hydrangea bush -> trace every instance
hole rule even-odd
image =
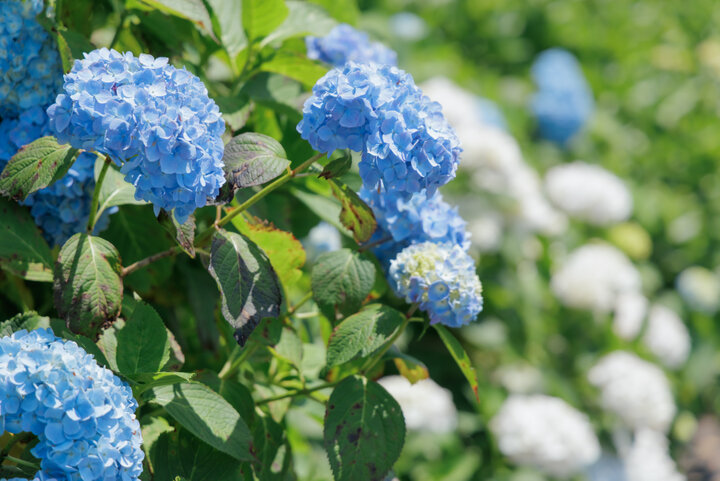
[[[348,1],[124,2],[0,0],[0,322],[0,480],[320,480],[353,481],[566,479],[599,481],[682,480],[682,470],[699,469],[704,418],[717,405],[714,322],[720,279],[707,258],[713,244],[693,235],[712,215],[678,195],[665,203],[664,179],[684,177],[686,168],[643,168],[645,158],[664,159],[651,133],[699,126],[689,91],[712,97],[702,80],[676,85],[672,78],[689,68],[665,46],[641,56],[664,68],[662,93],[648,94],[653,79],[634,78],[632,89],[617,95],[614,89],[634,71],[598,61],[622,62],[620,53],[592,49],[606,37],[573,38],[574,23],[557,23],[587,8],[541,1],[535,6],[417,3],[402,12],[389,0]],[[705,198],[714,200],[712,173],[692,164]],[[649,124],[627,116],[625,101],[634,115],[658,104]],[[694,51],[700,63],[716,49],[711,39]],[[715,145],[711,137],[686,144],[689,151]],[[606,23],[586,20],[576,22],[591,31]],[[614,0],[597,11],[612,16]],[[714,76],[710,61],[702,75]]]

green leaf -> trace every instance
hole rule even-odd
[[[382,386],[363,377],[350,376],[336,386],[328,401],[324,429],[324,443],[335,481],[353,481],[357,480],[382,481],[400,455],[405,440],[405,425],[401,408],[397,402]]]
[[[183,224],[179,224],[174,215],[169,216],[174,227],[175,231],[175,237],[178,244],[186,254],[192,258],[194,258],[196,254],[194,243],[196,224],[195,217],[192,213],[187,220]]]
[[[73,54],[69,45],[67,41],[59,31],[55,36],[62,67],[64,73],[68,73],[71,69],[74,62]]]
[[[220,38],[223,45],[231,58],[233,58],[248,46],[248,41],[244,29],[239,27],[243,14],[244,0],[207,0],[218,22],[220,30]]]
[[[230,130],[235,131],[240,130],[247,122],[253,106],[247,97],[239,96],[227,96],[225,97],[216,97],[215,100],[221,111],[226,124],[230,127]]]
[[[107,209],[115,206],[128,205],[142,205],[148,203],[135,198],[136,188],[124,179],[124,175],[119,171],[118,167],[113,164],[108,168],[100,190],[98,206],[98,217]],[[95,180],[97,180],[100,172],[105,162],[104,158],[98,157],[95,164],[94,169]]]
[[[50,282],[52,278],[53,261],[50,249],[30,215],[28,209],[6,199],[0,198],[0,267],[14,275],[30,280]]]
[[[17,331],[25,329],[25,330],[30,331],[39,328],[46,328],[50,327],[50,319],[47,317],[41,316],[34,311],[27,311],[29,312],[20,313],[9,319],[0,323],[0,337],[8,336]]]
[[[140,385],[133,386],[133,390],[136,395],[144,392],[149,389],[157,387],[191,382],[194,378],[196,373],[176,372],[158,372],[154,373],[140,373],[133,376],[132,379]]]
[[[119,314],[122,300],[123,286],[121,275],[122,268],[118,251],[111,243],[103,239],[85,234],[78,233],[71,237],[60,250],[54,272],[54,293],[55,307],[72,332],[85,335],[93,339],[97,337],[101,328],[113,323]]]
[[[310,88],[323,76],[328,72],[327,67],[310,59],[303,55],[287,52],[279,52],[269,60],[263,63],[260,67],[261,71],[277,73],[296,80],[300,82],[305,86]]]
[[[393,345],[388,352],[387,357],[392,358],[400,374],[413,384],[421,380],[429,378],[429,373],[427,368],[424,363],[413,357],[402,352]]]
[[[304,204],[315,214],[321,219],[336,227],[340,232],[349,237],[352,237],[352,232],[345,228],[339,220],[341,209],[339,202],[336,199],[294,188],[290,188],[291,194]]]
[[[73,148],[69,144],[59,145],[56,139],[50,135],[38,139],[22,147],[8,162],[0,177],[0,194],[19,200],[24,200],[30,194],[51,184],[64,176],[76,159],[79,151]]]
[[[253,460],[250,451],[250,445],[252,437],[248,426],[235,409],[222,397],[203,384],[195,383],[184,383],[153,388],[148,393],[151,401],[160,405],[180,424],[197,437],[214,448],[240,461]]]
[[[300,83],[283,75],[265,72],[261,72],[252,77],[243,87],[240,94],[249,97],[253,102],[268,106],[275,110],[279,110],[288,114],[298,116],[304,100],[303,94],[304,90]],[[259,110],[255,108],[255,114]]]
[[[340,22],[347,23],[352,25],[356,25],[359,14],[359,10],[355,0],[308,0],[312,3],[322,6],[332,17]]]
[[[254,243],[243,235],[219,230],[213,238],[208,270],[217,283],[222,297],[222,312],[225,318],[235,330],[235,339],[241,346],[245,344],[249,336],[261,320],[266,317],[275,317],[279,315],[283,297],[278,278],[266,254]]]
[[[233,225],[242,233],[259,246],[267,255],[282,284],[287,287],[292,286],[302,277],[302,268],[306,260],[306,254],[301,243],[292,233],[280,230],[271,225],[258,223],[250,224],[241,216],[237,216],[233,221]]]
[[[226,178],[227,182],[235,188],[240,188],[259,185],[269,181],[275,178],[286,170],[290,164],[284,149],[278,141],[266,135],[252,132],[247,132],[234,137],[225,147],[223,159]]]
[[[262,47],[271,43],[282,41],[289,38],[310,35],[323,36],[330,32],[337,24],[322,7],[298,0],[286,0],[285,3],[288,9],[288,14],[283,23],[263,39],[260,45]]]
[[[365,299],[372,290],[375,274],[375,267],[371,260],[363,259],[357,252],[345,248],[340,250],[321,254],[312,269],[311,278],[313,297],[320,307],[332,314],[330,318],[335,319],[334,313],[338,311],[345,315],[357,312]]]
[[[458,340],[443,326],[436,324],[432,325],[439,335],[446,347],[468,381],[473,391],[477,401],[480,402],[479,395],[479,385],[476,372],[469,357]]]
[[[386,343],[403,321],[403,314],[389,307],[379,304],[371,304],[359,312],[343,320],[334,330],[329,340],[327,351],[327,368],[333,367],[359,357],[366,357],[371,355]]]
[[[191,21],[199,28],[213,38],[215,38],[212,28],[212,22],[208,11],[203,0],[139,0],[139,2],[155,8],[165,13],[173,15]]]
[[[335,178],[340,177],[349,171],[352,166],[352,158],[348,153],[340,157],[331,161],[325,166],[323,170],[319,175],[319,177],[327,179]]]
[[[271,417],[258,413],[256,417],[253,433],[253,444],[251,452],[256,458],[254,465],[256,476],[263,481],[279,480],[284,478],[276,473],[274,463],[279,450],[283,444],[284,440],[284,431],[281,425],[274,421]]]
[[[163,321],[154,309],[150,305],[139,301],[125,322],[124,326],[116,332],[117,342],[117,365],[121,373],[132,378],[137,373],[154,373],[161,370],[170,359],[171,351],[170,340]]]
[[[367,242],[375,231],[378,226],[371,208],[351,189],[346,185],[334,179],[330,179],[330,183],[333,194],[340,202],[342,207],[340,214],[340,220],[343,225],[352,232],[356,241],[360,243]]]
[[[249,423],[254,419],[255,413],[255,405],[251,394],[247,387],[240,383],[231,379],[220,379],[217,374],[211,371],[202,371],[197,378],[198,381],[206,385],[221,396],[233,406],[244,420]]]
[[[83,59],[83,53],[90,52],[97,49],[84,35],[73,30],[62,27],[57,29],[56,37],[64,72],[69,72],[73,65],[75,59]]]
[[[288,8],[285,4],[284,0],[243,0],[242,9],[242,22],[248,37],[253,40],[263,37],[270,33],[283,23],[289,12]]]

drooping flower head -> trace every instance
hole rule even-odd
[[[75,147],[107,154],[120,165],[126,180],[136,186],[136,198],[152,202],[157,213],[161,209],[172,211],[179,222],[184,222],[193,211],[217,196],[224,181],[222,166],[224,122],[217,106],[208,96],[207,89],[198,78],[186,70],[170,66],[166,58],[157,58],[144,54],[136,57],[131,53],[121,54],[113,50],[99,49],[85,55],[83,60],[76,61],[70,73],[65,76],[64,91],[48,109],[51,128],[60,142],[68,142]]]
[[[532,100],[532,110],[537,119],[540,137],[563,145],[578,132],[586,123],[593,113],[594,105],[592,93],[578,62],[570,52],[557,48],[553,48],[540,53],[535,60],[531,68],[533,77],[538,89]]]
[[[428,313],[431,323],[439,323],[452,327],[459,327],[475,320],[483,305],[481,283],[475,271],[475,265],[472,259],[463,248],[456,244],[437,244],[430,241],[411,245],[400,252],[395,259],[391,261],[389,271],[389,281],[395,292],[409,303],[419,303],[419,308]]]
[[[392,259],[403,249],[412,243],[431,242],[456,244],[464,250],[468,250],[470,237],[466,230],[466,223],[459,215],[456,208],[445,202],[439,192],[429,195],[424,191],[414,194],[408,199],[398,196],[393,192],[388,192],[383,189],[370,189],[364,188],[359,191],[360,196],[372,209],[378,224],[378,228],[369,242],[381,242],[372,250],[386,268]]]
[[[36,1],[27,1],[9,0],[0,2],[0,67],[0,117],[16,117],[23,111],[32,107],[48,105],[59,91],[61,84],[62,68],[58,50],[52,37],[37,21],[35,17],[42,11],[43,3]]]
[[[397,54],[380,42],[372,42],[366,33],[357,30],[346,24],[340,24],[335,27],[324,37],[309,36],[305,38],[308,58],[321,61],[339,68],[349,61],[359,63],[372,63],[390,65],[397,65]]]
[[[79,481],[136,481],[142,471],[143,452],[140,425],[135,416],[137,405],[129,386],[108,370],[98,365],[94,358],[75,343],[57,338],[50,329],[39,329],[31,332],[23,330],[0,339],[0,405],[0,428],[11,433],[29,432],[36,435],[39,441],[31,450],[32,454],[41,460],[41,471],[34,476],[38,480]]]
[[[461,150],[458,139],[442,113],[440,105],[424,96],[410,75],[392,66],[372,64],[363,65],[350,62],[343,67],[332,70],[317,82],[313,89],[313,95],[306,101],[303,111],[303,118],[297,127],[298,132],[320,153],[348,148],[363,153],[359,168],[365,188],[374,188],[379,186],[407,197],[426,188],[431,196],[438,187],[445,184],[455,176]]]
[[[501,452],[516,464],[534,467],[554,477],[566,478],[576,474],[597,460],[600,455],[600,445],[587,416],[574,408],[561,399],[544,395],[512,395],[504,403],[490,425],[498,443]]]

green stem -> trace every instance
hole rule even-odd
[[[3,460],[7,460],[11,461],[20,466],[23,466],[36,469],[36,470],[41,468],[39,466],[35,464],[9,455],[5,455]]]
[[[302,396],[306,396],[316,391],[328,388],[333,387],[338,384],[341,380],[339,381],[324,383],[320,385],[309,388],[302,389],[298,390],[289,391],[285,393],[270,397],[259,400],[256,403],[256,405],[264,404],[291,397]]]
[[[316,154],[305,161],[296,168],[287,172],[282,176],[264,187],[244,202],[230,212],[221,219],[213,226],[207,229],[196,238],[195,246],[202,246],[207,240],[211,238],[216,229],[222,227],[233,220],[235,217],[243,212],[273,191],[280,187],[292,179],[300,172],[307,168],[319,159],[325,154]]]
[[[237,358],[231,359],[235,356],[231,356],[218,374],[219,379],[227,379],[235,374],[242,363],[243,363],[258,349],[259,345],[255,343],[242,350]],[[236,346],[233,354],[237,352],[237,350],[242,349],[238,346]]]
[[[163,258],[172,256],[182,251],[182,248],[178,245],[167,250],[150,256],[144,259],[138,261],[126,267],[122,271],[122,276],[124,277],[154,262]]]
[[[366,374],[372,370],[382,358],[387,351],[392,347],[399,337],[404,331],[411,319],[413,314],[417,308],[417,304],[413,304],[402,323],[393,335],[378,352],[367,361],[361,369],[362,374]]]
[[[109,156],[105,156],[105,161],[98,178],[96,182],[92,200],[90,209],[90,213],[87,226],[87,231],[90,235],[92,233],[96,223],[98,206],[101,187],[111,162],[112,162]]]
[[[287,314],[288,316],[292,316],[300,307],[313,298],[313,294],[310,290],[304,297],[288,310]]]

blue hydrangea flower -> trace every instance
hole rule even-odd
[[[578,132],[587,122],[594,110],[594,105],[592,92],[575,57],[569,52],[562,49],[553,48],[539,54],[531,66],[532,76],[538,88],[532,100],[532,110],[537,119],[540,137],[563,145]]]
[[[306,37],[307,54],[309,58],[317,60],[339,67],[350,61],[358,63],[371,63],[393,65],[397,65],[397,54],[386,46],[378,42],[372,42],[366,33],[357,30],[346,24],[340,24],[332,29],[325,37],[316,37],[310,36]]]
[[[62,68],[59,54],[54,41],[49,33],[36,21],[35,16],[42,11],[43,2],[10,0],[0,2],[0,67],[0,117],[17,116],[24,110],[36,106],[47,106],[59,91],[61,84]]]
[[[39,442],[30,452],[40,460],[41,470],[35,476],[35,480],[82,481],[136,481],[142,471],[143,452],[140,425],[134,414],[138,406],[129,386],[108,370],[98,365],[94,358],[74,342],[62,340],[54,335],[51,329],[39,329],[29,332],[23,330],[0,339],[0,413],[0,430],[12,433],[28,432],[36,435]]]
[[[418,303],[421,310],[427,312],[431,323],[440,323],[450,327],[459,327],[475,320],[483,306],[481,283],[476,273],[473,260],[459,245],[425,242],[411,245],[402,250],[390,264],[389,281],[395,292],[409,303]]]
[[[53,184],[30,195],[22,204],[31,206],[31,213],[36,223],[41,229],[48,242],[54,245],[61,245],[75,233],[84,231],[89,215],[92,197],[95,186],[94,173],[95,155],[85,152],[80,154],[66,175]],[[45,135],[50,135],[47,115],[41,107],[33,107],[24,111],[16,118],[6,118],[0,121],[0,169],[3,169],[11,157],[22,147]],[[109,215],[117,211],[117,206],[103,212],[97,221],[94,232],[99,233],[107,227],[109,220]]]
[[[109,155],[121,168],[126,180],[136,186],[136,198],[152,202],[157,214],[160,210],[173,211],[178,222],[184,222],[193,211],[217,196],[224,181],[222,156],[224,149],[221,137],[225,127],[218,107],[210,98],[202,81],[185,69],[178,69],[168,64],[168,58],[156,58],[145,54],[135,57],[131,52],[121,54],[113,50],[100,49],[86,54],[83,60],[76,61],[70,73],[65,76],[64,91],[48,109],[51,128],[59,140],[80,148]]]
[[[316,151],[325,152],[348,148],[363,153],[359,167],[364,187],[373,188],[378,186],[407,197],[426,188],[431,196],[438,187],[455,177],[461,149],[457,136],[442,114],[440,104],[430,101],[415,84],[410,75],[392,66],[372,64],[358,64],[350,62],[342,68],[330,70],[313,88],[313,95],[304,103],[303,118],[297,128],[303,138],[307,140]]]
[[[390,261],[403,249],[411,244],[425,242],[458,244],[464,251],[470,247],[470,235],[466,231],[466,223],[459,215],[456,208],[445,202],[439,192],[429,195],[424,191],[415,194],[408,199],[396,196],[383,190],[362,188],[358,194],[372,209],[378,224],[378,228],[369,242],[385,241],[376,246],[373,251],[383,266],[388,266]]]

